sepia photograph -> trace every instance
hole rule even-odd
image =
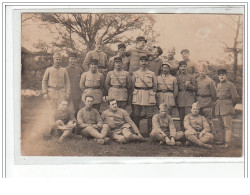
[[[69,12],[22,12],[21,17],[21,109],[20,152],[22,156],[65,156],[88,157],[243,157],[244,120],[243,116],[244,84],[243,72],[244,68],[244,14],[226,13],[117,13],[89,13]]]

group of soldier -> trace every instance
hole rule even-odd
[[[189,59],[189,50],[183,49],[181,53],[183,58],[180,62],[174,58],[175,50],[169,50],[167,61],[163,61],[160,57],[163,53],[162,48],[156,45],[150,53],[145,48],[147,40],[141,36],[135,39],[135,48],[126,51],[126,45],[122,43],[118,44],[118,55],[108,59],[106,54],[102,50],[102,39],[95,40],[95,49],[86,54],[82,67],[77,66],[77,54],[72,52],[69,56],[69,65],[65,68],[61,67],[62,56],[58,52],[53,55],[54,65],[46,69],[42,82],[42,90],[50,108],[50,134],[58,136],[58,142],[62,143],[66,137],[70,136],[79,139],[83,137],[94,138],[98,144],[106,144],[112,139],[120,143],[127,143],[134,140],[141,141],[147,141],[144,137],[150,136],[151,140],[159,141],[160,144],[172,145],[193,144],[209,149],[213,147],[215,132],[213,128],[213,110],[218,119],[221,130],[224,134],[223,138],[215,143],[225,148],[229,147],[232,131],[232,117],[237,99],[237,92],[234,84],[227,80],[225,69],[218,70],[219,85],[206,75],[206,68]],[[172,117],[175,106],[178,110],[180,121],[180,130],[177,131]],[[143,136],[139,128],[141,119],[147,119],[147,133]],[[100,106],[103,101],[108,101],[109,108],[100,114]],[[132,111],[129,116],[126,107],[131,105]]]

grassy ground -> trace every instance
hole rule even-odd
[[[132,143],[121,145],[113,141],[108,145],[100,145],[90,138],[89,140],[84,138],[81,140],[67,139],[63,144],[57,144],[56,138],[44,141],[43,136],[46,132],[48,128],[47,121],[48,112],[45,101],[40,97],[22,97],[22,104],[21,145],[22,155],[27,156],[136,156],[144,157],[142,156],[173,157],[240,157],[242,154],[242,133],[243,131],[241,123],[233,123],[233,134],[230,147],[227,149],[223,149],[218,146],[216,146],[211,150],[202,149],[195,146],[172,146],[160,145],[155,142],[148,141],[141,143]],[[142,133],[146,131],[146,123],[143,119],[140,124]],[[215,121],[215,130],[219,132],[218,124]],[[101,110],[107,109],[107,105],[103,104]],[[179,127],[179,123],[177,120],[175,123],[178,131]]]

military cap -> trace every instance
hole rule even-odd
[[[196,102],[192,104],[192,107],[196,107],[196,108],[200,109],[200,104],[199,106],[198,102]]]
[[[170,70],[170,66],[169,62],[165,61],[163,61],[162,66],[163,68],[163,65],[167,65]]]
[[[75,53],[70,53],[69,55],[69,59],[71,57],[77,58],[77,54]]]
[[[163,54],[163,52],[161,48],[162,47],[156,46],[153,47],[158,49],[157,50],[159,54],[159,56]]]
[[[147,40],[144,38],[146,37],[140,36],[136,38],[136,42],[143,41],[146,43],[147,43]]]
[[[118,49],[122,48],[126,48],[126,45],[122,43],[121,43],[119,44],[118,45]]]
[[[114,60],[114,62],[122,62],[122,58],[118,57],[115,57]]]
[[[219,71],[218,69],[218,75],[222,74],[226,74],[228,72],[224,69],[220,69]]]
[[[148,56],[141,56],[139,60],[142,61],[140,60],[144,60],[148,61]]]
[[[186,61],[180,61],[179,63],[179,67],[183,65],[186,65],[187,67],[187,65]]]
[[[54,52],[53,59],[56,58],[62,58],[62,57],[60,52],[56,52],[55,54]]]
[[[182,49],[181,51],[181,55],[183,53],[189,53],[189,50],[187,49]]]
[[[96,59],[91,59],[90,62],[90,64],[98,65],[98,60]]]

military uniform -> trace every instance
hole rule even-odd
[[[198,103],[200,107],[200,114],[204,116],[205,116],[209,123],[211,130],[212,128],[212,112],[213,102],[215,102],[216,98],[216,89],[215,82],[211,79],[209,77],[205,76],[204,78],[202,77],[198,77],[197,80],[197,88],[196,96]]]
[[[66,67],[66,69],[68,73],[70,81],[71,87],[70,93],[69,100],[72,101],[74,109],[76,113],[78,112],[81,101],[81,90],[79,85],[81,77],[81,76],[83,72],[81,68],[76,66],[70,66],[70,65]]]
[[[82,66],[84,71],[87,72],[89,69],[89,65],[92,59],[94,59],[98,60],[98,71],[102,73],[106,74],[107,69],[108,65],[108,59],[106,53],[105,53],[102,51],[93,50],[93,51],[88,52],[86,56]]]
[[[232,124],[232,115],[236,114],[235,113],[234,106],[236,105],[237,101],[237,97],[238,97],[236,88],[233,83],[232,83],[227,80],[225,80],[225,81],[218,84],[217,87],[217,99],[215,107],[215,115],[217,115],[221,129],[224,129],[225,131],[225,142],[229,143],[231,138]]]
[[[170,74],[174,76],[177,74],[179,66],[179,61],[174,58],[172,59],[168,59],[167,62],[169,63],[170,67]]]
[[[53,66],[48,68],[47,68],[44,74],[42,82],[42,90],[44,94],[48,94],[49,98],[48,102],[49,106],[51,109],[51,111],[56,109],[57,107],[57,102],[59,99],[66,98],[66,99],[69,97],[70,93],[70,80],[66,69],[62,67],[59,67],[57,68]]]
[[[185,132],[185,136],[187,140],[200,146],[204,146],[202,145],[213,141],[213,135],[210,133],[211,131],[210,127],[205,117],[198,114],[196,115],[195,115],[191,113],[187,115],[186,115],[184,119],[184,127],[186,131]]]
[[[148,51],[144,49],[139,50],[141,49],[134,48],[134,49],[129,50],[126,52],[129,57],[130,61],[129,64],[130,64],[129,66],[129,70],[128,70],[130,74],[134,74],[132,73],[140,69],[139,60],[141,56],[143,56],[148,55]]]
[[[88,72],[84,72],[81,77],[80,83],[80,87],[82,90],[83,91],[82,96],[82,100],[84,100],[87,95],[93,96],[94,97],[93,108],[97,109],[99,112],[100,108],[100,104],[102,103],[103,99],[103,91],[105,80],[103,74],[99,72],[93,73],[92,73],[90,69]]]
[[[192,104],[195,102],[195,96],[194,92],[196,92],[197,88],[197,84],[195,79],[194,76],[187,73],[179,73],[177,76],[178,91],[177,100],[177,105],[179,113],[181,130],[182,129],[184,129],[183,122],[185,115],[189,114],[191,109]],[[187,81],[190,82],[186,88],[185,84]]]
[[[155,58],[149,57],[149,61],[148,70],[149,70],[155,73],[156,77],[157,76],[160,74],[160,70],[163,62],[161,58],[157,57]]]
[[[117,102],[119,108],[126,109],[127,99],[128,101],[128,96],[131,92],[132,83],[130,75],[127,71],[121,70],[122,71],[113,70],[115,71],[108,72],[106,79],[105,85],[107,90],[108,90],[108,97],[109,99],[114,98]]]
[[[140,140],[143,138],[139,136],[140,133],[137,127],[133,121],[131,119],[126,111],[120,108],[119,108],[115,111],[113,111],[109,109],[103,112],[102,115],[102,116],[104,123],[108,124],[111,138],[120,143],[126,143],[133,140]]]
[[[198,65],[195,61],[189,60],[185,60],[187,64],[187,72],[190,74],[195,74],[197,78],[197,75],[194,73],[197,73],[198,69]]]
[[[80,110],[79,111],[77,115],[77,119],[79,126],[81,130],[81,134],[85,137],[93,137],[98,139],[102,139],[106,137],[108,133],[109,129],[108,125],[104,124],[103,123],[102,118],[101,118],[99,113],[96,109],[92,108],[90,108],[90,109],[85,107]],[[92,125],[97,125],[97,127],[96,127]]]
[[[169,74],[166,75],[162,74],[161,75],[157,77],[157,103],[158,107],[163,103],[164,103],[168,106],[169,110],[169,113],[172,113],[172,109],[175,105],[175,98],[176,98],[178,94],[178,90],[177,79],[171,75]]]
[[[165,142],[165,137],[168,137],[169,139],[172,137],[176,138],[175,139],[175,140],[179,140],[183,138],[184,137],[184,133],[181,131],[176,132],[176,127],[175,129],[174,123],[170,115],[167,115],[165,118],[160,115],[161,114],[157,114],[153,116],[152,121],[152,128],[153,126],[150,136],[153,140],[157,140]]]
[[[149,69],[143,70],[142,68],[133,73],[132,80],[134,90],[132,96],[132,103],[134,107],[134,120],[137,126],[139,126],[139,124],[141,116],[141,112],[144,106],[145,110],[145,113],[148,120],[148,125],[150,130],[152,126],[152,120],[154,109],[155,104],[156,106],[156,100],[155,95],[157,87],[157,80],[155,74],[151,71],[147,70]]]
[[[124,56],[122,57],[118,55],[117,56],[111,57],[109,61],[108,71],[113,71],[114,69],[114,63],[115,63],[114,59],[118,57],[122,58],[123,70],[127,71],[129,70],[130,58],[128,56]]]

